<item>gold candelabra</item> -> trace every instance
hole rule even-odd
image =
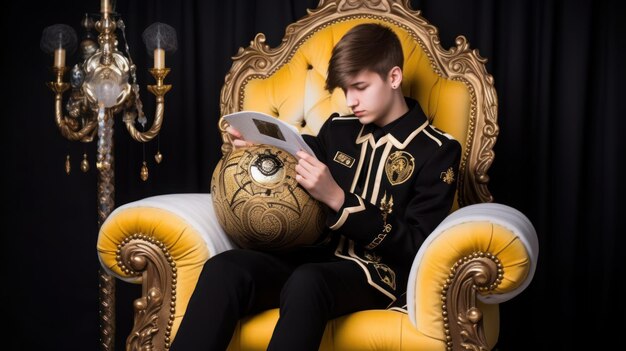
[[[96,21],[87,14],[81,23],[86,33],[80,44],[81,61],[72,68],[69,83],[63,81],[68,69],[65,65],[66,54],[71,54],[77,47],[76,33],[69,25],[57,24],[46,28],[42,34],[41,49],[54,56],[53,72],[56,80],[46,83],[55,95],[55,121],[62,135],[68,140],[89,143],[97,136],[97,151],[96,166],[98,173],[98,226],[102,224],[114,208],[114,181],[113,132],[114,116],[121,112],[127,129],[133,139],[139,142],[148,142],[158,135],[162,125],[164,113],[164,96],[172,87],[162,83],[171,69],[165,67],[165,52],[173,52],[177,45],[175,29],[163,23],[154,23],[143,32],[143,39],[149,54],[154,55],[154,67],[148,70],[156,80],[156,85],[148,85],[147,89],[156,96],[156,111],[152,126],[145,131],[147,120],[144,114],[136,77],[136,67],[131,58],[125,35],[125,25],[120,16],[114,10],[114,1],[101,0],[101,10]],[[102,350],[113,350],[115,334],[115,279],[101,269],[100,274],[100,342]],[[148,177],[148,168],[144,158],[139,175],[144,182]],[[117,32],[122,34],[125,45],[125,52],[118,50]],[[71,88],[66,107],[68,115],[64,114],[63,105],[64,93]],[[86,172],[90,167],[85,153],[80,168]],[[65,169],[69,175],[71,168],[69,154],[66,158]],[[155,156],[156,163],[160,163],[163,157],[159,150]],[[98,33],[97,40],[90,32],[95,28]],[[141,125],[142,132],[137,129],[137,124]]]

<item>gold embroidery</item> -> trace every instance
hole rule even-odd
[[[454,179],[455,176],[454,171],[452,167],[449,167],[445,172],[441,172],[440,177],[443,181],[444,182],[448,184],[452,184],[454,182],[455,178]]]
[[[332,160],[343,165],[349,168],[351,168],[355,161],[356,160],[352,157],[338,150],[336,154]]]
[[[414,157],[407,152],[403,151],[395,151],[388,157],[385,166],[385,172],[389,181],[392,185],[396,185],[404,183],[412,175],[414,168]]]
[[[364,253],[364,257],[369,261],[376,263],[380,263],[381,261],[381,257],[372,252],[365,251]]]
[[[386,190],[381,200],[380,205],[381,214],[383,218],[383,232],[377,235],[366,247],[367,249],[371,250],[378,246],[392,230],[392,225],[387,223],[387,218],[390,213],[392,213],[393,201],[393,196],[390,196],[388,201],[386,195]]]
[[[391,224],[386,224],[383,230],[383,233],[378,234],[377,237],[372,240],[365,248],[369,250],[372,250],[378,246],[385,238],[389,233],[391,230]]]
[[[391,288],[394,290],[396,289],[395,274],[396,273],[387,266],[388,265],[375,263],[373,265],[381,281],[386,284]]]
[[[382,213],[383,220],[386,226],[387,217],[391,212],[392,214],[393,200],[393,196],[391,195],[389,199],[390,200],[387,200],[386,195],[386,190],[380,203],[380,209]]]

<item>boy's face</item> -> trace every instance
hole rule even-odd
[[[344,90],[347,104],[362,124],[374,123],[381,127],[387,124],[392,117],[389,113],[393,106],[395,90],[391,86],[390,79],[383,80],[378,73],[368,70],[364,70],[349,79]]]

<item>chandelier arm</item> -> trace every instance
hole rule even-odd
[[[156,116],[153,123],[151,127],[148,131],[142,132],[139,131],[135,128],[133,119],[128,117],[129,112],[125,112],[125,116],[124,120],[126,125],[127,130],[133,139],[139,142],[146,142],[152,140],[160,131],[162,125],[164,113],[164,99],[160,98],[160,102],[157,98],[156,112]]]
[[[158,83],[155,85],[148,85],[147,88],[156,98],[156,115],[153,124],[149,130],[145,132],[139,132],[134,125],[134,118],[124,118],[126,126],[133,139],[139,142],[146,142],[152,140],[159,133],[163,121],[164,111],[164,95],[170,90],[172,86],[163,84],[163,80],[170,70],[169,68],[153,68],[149,70]],[[127,114],[125,117],[129,117]]]
[[[67,139],[73,141],[89,141],[93,138],[93,134],[97,125],[97,121],[95,119],[91,119],[86,123],[82,127],[80,130],[76,131],[76,128],[73,128],[70,122],[71,119],[63,115],[62,100],[62,93],[57,93],[55,97],[55,121],[62,135]]]

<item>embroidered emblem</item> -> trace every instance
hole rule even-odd
[[[388,156],[385,166],[385,172],[389,181],[392,185],[396,185],[401,184],[407,180],[412,175],[414,168],[414,157],[410,154],[404,151],[396,151]]]
[[[395,272],[386,265],[384,264],[374,263],[373,266],[377,273],[381,281],[386,284],[392,289],[394,290],[396,289],[396,285]]]
[[[337,151],[336,155],[334,157],[333,161],[334,161],[343,165],[349,168],[351,168],[355,161],[356,160],[352,157],[340,151]]]
[[[440,177],[443,181],[444,182],[448,184],[452,184],[454,182],[455,178],[455,176],[454,171],[452,167],[449,167],[445,172],[441,172]]]

